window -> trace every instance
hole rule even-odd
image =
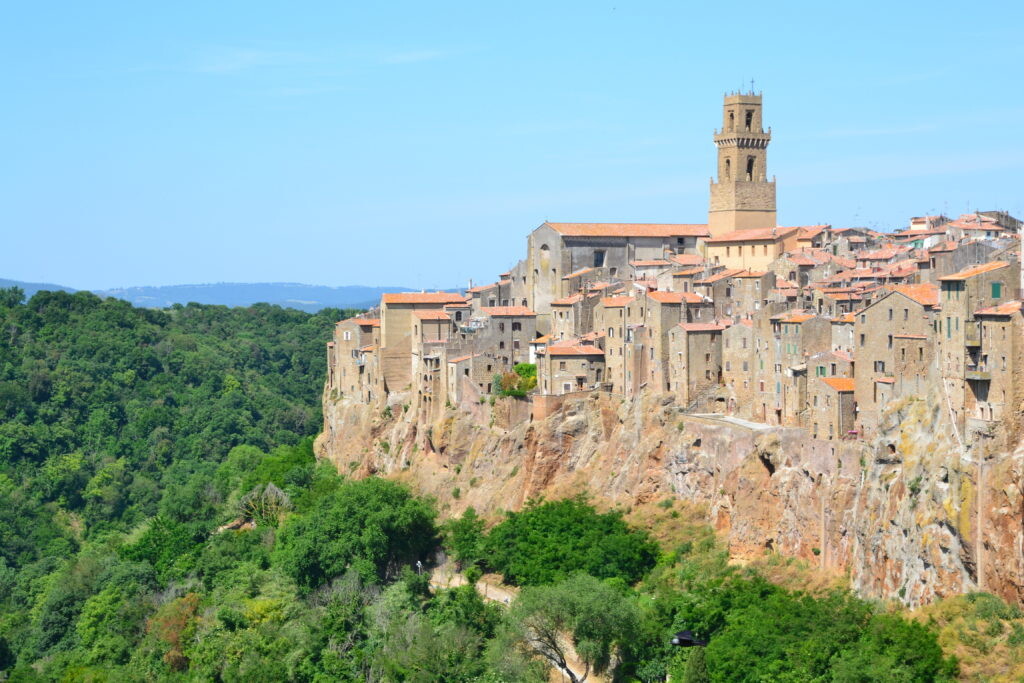
[[[593,267],[603,267],[605,263],[605,250],[595,250],[593,257]]]
[[[559,370],[566,370],[566,361],[560,361],[559,364]]]
[[[749,366],[748,361],[743,361],[742,365],[744,373],[749,371]]]
[[[862,348],[865,344],[865,334],[861,332],[860,337],[860,345]]]
[[[521,331],[522,327],[520,322],[513,322],[512,325],[512,331]]]
[[[730,132],[734,131],[735,118],[734,112],[730,111],[728,115],[728,131]]]
[[[888,335],[887,344],[887,348],[892,350],[893,346],[893,335],[889,334],[891,335]]]
[[[746,170],[746,181],[752,181],[754,177],[754,157],[750,155],[747,159]]]
[[[725,180],[731,180],[731,160],[726,159],[724,169],[724,176]]]
[[[905,308],[903,312],[903,320],[906,321],[909,319],[909,309]]]
[[[726,361],[725,364],[725,370],[727,371],[731,371],[731,363],[730,361]]]
[[[836,375],[836,365],[837,364],[833,363],[831,365],[831,372],[830,374],[834,376]]]
[[[875,372],[881,373],[885,373],[885,362],[877,359],[874,363],[874,368]]]
[[[893,309],[890,307],[888,310],[888,320],[891,321],[893,320]]]
[[[500,341],[499,344],[499,349],[505,349],[505,343],[504,341]]]
[[[747,110],[745,117],[745,131],[751,131],[752,121],[754,112],[751,110]]]
[[[1002,282],[991,282],[991,297],[995,299],[1001,298],[1002,292]]]
[[[504,332],[505,330],[505,326],[504,322],[499,322],[498,326],[499,330],[499,332]]]
[[[494,298],[490,298],[489,301],[489,306],[491,307],[495,307],[496,305],[496,299]]]
[[[462,321],[462,311],[456,311],[455,314],[455,320],[458,321]]]
[[[343,334],[343,338],[346,342],[351,340],[351,331],[345,331]]]
[[[614,338],[614,328],[610,327],[609,326],[607,336],[610,338]]]
[[[820,366],[817,366],[817,375],[822,377],[826,376],[826,366],[822,365],[818,365]]]

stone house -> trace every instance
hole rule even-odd
[[[775,393],[771,407],[774,412],[771,423],[789,426],[799,426],[808,402],[807,391],[808,357],[822,351],[829,350],[831,343],[830,321],[810,313],[793,311],[771,317],[773,343],[770,358],[773,362]]]
[[[555,345],[538,352],[538,386],[541,393],[551,395],[560,395],[573,392],[600,389],[605,381],[605,351],[593,345]]]
[[[518,363],[529,362],[529,344],[536,336],[536,324],[537,314],[524,306],[502,306],[500,307],[484,307],[481,312],[490,319],[490,326],[495,337],[491,344],[491,351],[508,369]]]
[[[683,322],[674,326],[669,332],[669,389],[679,397],[684,405],[689,405],[703,396],[708,390],[721,384],[723,380],[722,365],[722,334],[726,327],[716,323],[691,323]]]
[[[980,346],[976,356],[969,358],[966,370],[969,388],[965,409],[967,430],[975,439],[984,438],[991,440],[990,449],[1002,449],[1019,441],[1021,433],[1022,409],[1024,405],[1024,378],[1020,378],[1020,370],[1024,365],[1024,319],[1021,300],[1014,300],[974,311],[978,327]]]
[[[466,302],[461,294],[445,292],[405,292],[382,294],[380,313],[381,325],[381,337],[380,360],[384,377],[384,390],[390,392],[403,390],[411,385],[411,367],[410,358],[412,351],[413,312],[417,310],[439,309],[448,304],[460,304]]]
[[[938,289],[933,285],[925,284],[895,286],[886,294],[864,309],[855,314],[854,337],[856,366],[855,371],[855,400],[857,407],[857,427],[863,435],[874,435],[880,413],[886,404],[895,398],[907,395],[923,395],[928,390],[930,374],[929,366],[932,359],[932,329],[939,307]]]
[[[972,434],[966,434],[968,409],[978,404],[978,396],[988,395],[990,384],[989,375],[976,371],[981,361],[981,332],[979,322],[975,317],[975,311],[990,308],[1014,299],[1020,276],[1020,264],[1003,261],[994,261],[965,269],[956,273],[939,278],[941,313],[934,330],[939,355],[940,371],[944,389],[952,406],[952,417],[960,433],[970,439]]]
[[[634,299],[628,296],[614,296],[612,297],[602,297],[594,309],[594,329],[604,340],[606,370],[604,381],[611,384],[613,393],[625,393],[626,379],[624,353],[628,324],[642,324],[642,318],[629,320],[627,307]]]
[[[736,230],[705,241],[705,258],[712,263],[719,264],[731,269],[767,270],[768,266],[783,253],[797,248],[797,237],[800,227],[780,227],[778,228],[763,228],[752,230]]]
[[[530,233],[528,238],[526,271],[529,306],[538,313],[538,329],[545,333],[549,331],[550,301],[562,297],[561,280],[567,275],[588,267],[606,269],[609,279],[626,279],[631,271],[630,262],[664,258],[673,253],[694,253],[699,240],[709,235],[706,225],[673,224],[559,223],[546,222]]]
[[[726,407],[730,414],[739,412],[752,417],[751,408],[753,396],[752,384],[756,336],[754,325],[751,320],[741,320],[736,324],[732,325],[722,331],[722,354],[723,382],[729,397],[729,402]]]
[[[383,396],[382,376],[379,369],[380,319],[356,317],[337,322],[333,335],[333,341],[328,343],[328,392],[360,402],[370,403]]]
[[[855,382],[851,377],[814,377],[810,382],[808,415],[805,426],[813,438],[827,440],[836,440],[855,435],[855,427],[856,411],[854,399]]]

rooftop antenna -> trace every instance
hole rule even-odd
[[[752,78],[750,82],[751,82],[751,94],[754,94],[755,90],[754,91],[755,80]]]

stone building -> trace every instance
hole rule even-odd
[[[439,309],[450,303],[461,304],[465,302],[464,296],[458,294],[445,292],[407,292],[403,293],[387,293],[382,296],[380,313],[381,325],[381,338],[380,358],[385,384],[384,389],[389,392],[406,390],[411,384],[411,365],[410,358],[412,351],[413,312],[417,310]]]
[[[1020,264],[1004,261],[997,261],[971,267],[939,279],[940,291],[939,295],[942,311],[935,328],[942,386],[950,404],[954,424],[967,439],[971,439],[971,434],[965,434],[969,409],[978,404],[978,396],[988,395],[991,380],[989,374],[978,372],[981,350],[981,332],[975,311],[992,307],[1013,299],[1020,279]]]
[[[984,438],[992,440],[991,448],[1004,448],[1019,441],[1021,434],[1022,409],[1024,405],[1024,380],[1019,373],[1024,366],[1024,319],[1021,300],[1014,300],[975,311],[980,346],[975,355],[968,358],[966,372],[971,378],[965,408],[967,430],[975,439]]]
[[[605,352],[598,347],[591,345],[554,345],[538,353],[538,387],[542,394],[557,395],[600,388],[605,380]]]
[[[722,383],[722,334],[726,327],[716,323],[682,323],[676,325],[669,332],[669,389],[680,397],[682,404],[688,405],[698,400],[708,390]]]
[[[371,402],[382,394],[383,388],[378,359],[378,350],[380,342],[380,318],[357,317],[344,320],[336,324],[332,341],[328,345],[328,378],[327,385],[329,393],[336,393],[339,398],[346,397],[362,402]]]
[[[695,253],[698,241],[708,235],[707,226],[690,224],[642,224],[554,223],[546,222],[530,233],[528,240],[526,269],[528,305],[538,313],[538,327],[544,334],[550,330],[550,301],[562,297],[562,277],[589,268],[600,268],[605,270],[609,279],[625,279],[630,276],[632,269],[631,262],[660,259],[676,253]]]
[[[515,364],[529,362],[529,344],[536,336],[536,323],[537,313],[523,306],[502,306],[500,307],[485,307],[480,311],[490,319],[490,325],[494,333],[494,338],[491,343],[496,358],[500,358],[503,364],[509,368]]]
[[[856,413],[854,397],[855,383],[853,379],[848,377],[815,377],[810,381],[808,415],[805,426],[813,438],[831,440],[847,438],[855,435],[855,423]]]
[[[724,99],[722,129],[715,131],[713,139],[718,151],[717,180],[711,179],[708,224],[711,235],[716,238],[737,230],[768,229],[776,227],[776,202],[775,179],[767,179],[767,148],[771,138],[771,130],[765,131],[762,124],[762,95],[750,92],[727,94]]]
[[[768,270],[771,263],[781,255],[796,248],[800,227],[772,227],[768,228],[737,230],[732,232],[722,233],[705,241],[705,258],[715,264],[719,264],[731,269],[744,269],[761,271]]]
[[[935,285],[927,284],[896,286],[887,294],[855,314],[854,337],[856,366],[855,377],[855,399],[857,407],[857,427],[863,435],[872,435],[877,427],[879,415],[886,403],[898,397],[909,395],[923,395],[929,386],[930,366],[933,357],[932,336],[933,325],[939,310],[938,290]]]

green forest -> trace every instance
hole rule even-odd
[[[667,545],[617,511],[600,512],[585,498],[531,502],[488,526],[472,509],[444,522],[434,501],[385,478],[353,480],[314,458],[312,444],[320,425],[325,345],[337,320],[352,313],[333,309],[312,314],[266,305],[232,308],[192,304],[154,311],[84,293],[39,292],[27,302],[17,289],[0,290],[0,675],[14,681],[446,681],[545,682],[553,666],[623,681],[921,681],[955,679],[960,671],[952,628],[1002,649],[1024,643],[1021,613],[990,596],[969,596],[926,619],[914,619],[836,587],[804,590],[772,580],[763,568],[733,566],[712,530],[679,517],[677,541]],[[446,589],[430,583],[430,567],[443,549],[472,584],[485,572],[499,573],[517,594],[509,603],[488,600],[470,585]],[[679,648],[669,644],[673,632],[690,629],[707,647]],[[666,500],[665,519],[679,516]]]

